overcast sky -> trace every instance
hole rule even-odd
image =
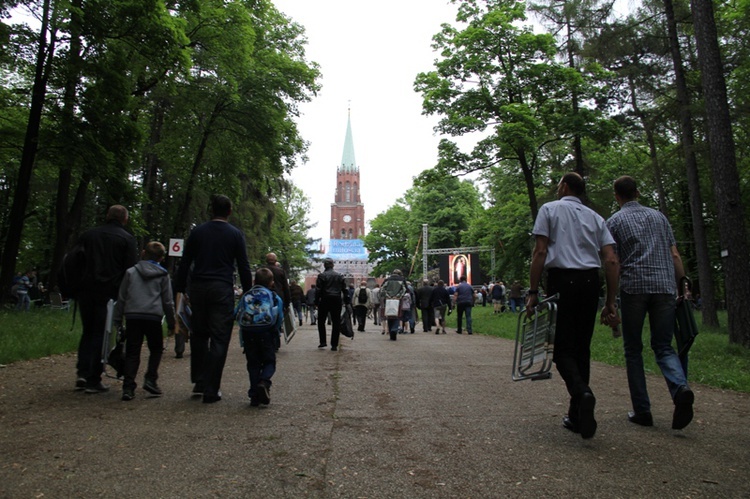
[[[431,37],[440,30],[441,23],[455,21],[456,6],[445,0],[382,0],[378,2],[362,2],[354,0],[273,0],[278,9],[305,27],[308,40],[307,59],[321,65],[322,90],[312,102],[301,106],[302,115],[298,122],[303,139],[310,141],[309,162],[296,168],[291,177],[311,201],[310,221],[318,223],[309,235],[327,240],[330,220],[330,206],[333,202],[337,167],[341,163],[349,107],[356,161],[360,170],[361,194],[367,222],[393,205],[411,185],[413,177],[436,164],[439,138],[432,130],[438,119],[421,115],[421,96],[412,89],[417,73],[432,70],[436,55],[431,48]]]

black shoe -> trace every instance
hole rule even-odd
[[[324,343],[320,343],[322,344],[319,344],[318,348],[326,348],[327,346],[328,345]]]
[[[146,379],[144,382],[143,389],[151,394],[155,396],[161,396],[163,393],[161,389],[158,386],[155,381]]]
[[[631,410],[628,414],[628,420],[633,423],[642,426],[649,427],[653,426],[653,418],[651,412],[636,413]]]
[[[203,394],[202,403],[206,404],[215,403],[219,401],[221,401],[222,397],[221,392],[217,392],[217,393],[218,394],[214,395]]]
[[[181,353],[177,354],[175,356],[176,359],[181,359],[183,358],[183,354]]]
[[[331,349],[331,351],[337,351],[337,346],[332,346]]]
[[[572,420],[567,414],[563,418],[563,427],[568,430],[573,432],[574,433],[580,433],[577,423]]]
[[[471,332],[466,333],[469,335],[470,335],[474,334]]]
[[[589,439],[593,437],[597,428],[597,423],[594,417],[594,410],[596,402],[594,395],[590,392],[585,392],[581,397],[579,409],[578,425],[582,438]]]
[[[303,325],[302,321],[299,321],[299,326],[301,327]]]
[[[256,391],[256,397],[259,402],[264,405],[268,405],[270,402],[270,389],[266,381],[260,381],[257,386]]]
[[[462,331],[458,330],[455,332],[458,334],[462,334]]]
[[[85,393],[88,394],[94,394],[103,393],[109,391],[109,387],[100,382],[98,384],[94,385],[87,385],[85,389]]]
[[[311,322],[310,326],[311,325],[312,326],[316,325],[316,322]]]
[[[86,379],[82,377],[78,377],[76,380],[75,385],[75,390],[77,391],[81,391],[86,389],[86,385],[87,385]]]
[[[694,393],[685,384],[678,389],[674,399],[675,408],[673,414],[672,429],[680,430],[684,428],[692,421],[693,413]]]
[[[203,384],[201,383],[195,383],[192,393],[193,396],[199,396],[203,395],[205,389]]]
[[[124,389],[122,395],[121,400],[124,401],[129,401],[134,400],[135,396],[134,390],[130,389]]]
[[[250,406],[253,407],[258,407],[260,404],[259,400],[256,398],[252,398],[251,396],[250,401]]]

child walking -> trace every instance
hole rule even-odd
[[[144,378],[143,389],[155,396],[161,396],[162,392],[157,383],[159,366],[163,349],[162,319],[165,315],[170,334],[174,334],[175,324],[175,311],[171,283],[167,272],[160,264],[165,255],[165,248],[161,243],[154,241],[147,244],[141,255],[142,260],[126,271],[124,278],[119,289],[118,299],[115,306],[113,322],[119,327],[124,317],[126,321],[126,338],[123,388],[122,401],[129,401],[134,398],[137,385],[135,379],[139,368],[142,344],[145,336],[149,350],[148,366]]]
[[[248,394],[252,406],[266,405],[270,403],[270,397],[271,379],[276,369],[275,341],[274,337],[283,325],[284,317],[282,299],[273,291],[274,285],[274,276],[270,269],[264,267],[257,270],[255,277],[255,285],[242,296],[238,305],[236,314],[240,330],[240,341],[245,353],[250,383]]]

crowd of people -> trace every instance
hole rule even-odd
[[[625,175],[614,182],[614,195],[620,209],[606,220],[582,203],[586,183],[578,174],[568,173],[558,183],[557,200],[542,205],[532,231],[535,240],[527,290],[518,279],[507,286],[500,280],[473,287],[462,274],[456,286],[424,278],[418,288],[396,269],[381,283],[364,281],[348,284],[330,257],[323,261],[323,270],[308,290],[286,276],[274,253],[267,254],[265,264],[252,276],[243,233],[228,222],[233,203],[225,195],[212,198],[212,219],[192,229],[172,283],[162,265],[166,248],[153,240],[138,255],[135,238],[125,228],[129,219],[128,210],[119,204],[109,208],[105,224],[85,232],[79,239],[86,255],[85,282],[77,299],[83,328],[76,366],[76,388],[92,395],[110,390],[103,384],[101,355],[108,303],[114,301],[114,325],[124,326],[126,346],[122,401],[134,399],[142,344],[147,341],[150,356],[141,387],[152,396],[159,396],[158,371],[163,349],[162,322],[165,318],[170,333],[189,328],[191,393],[209,404],[220,401],[222,375],[238,310],[235,304],[256,288],[273,291],[274,301],[264,309],[273,320],[266,326],[240,322],[241,341],[245,349],[250,385],[248,395],[253,406],[268,403],[284,319],[317,326],[320,348],[339,350],[343,313],[362,333],[368,319],[394,342],[400,334],[414,334],[419,321],[424,333],[446,334],[446,317],[456,310],[456,334],[473,334],[472,307],[492,305],[494,314],[535,312],[543,283],[548,296],[556,295],[558,311],[553,360],[570,396],[562,426],[588,440],[596,434],[595,399],[590,377],[590,346],[604,278],[604,302],[599,321],[613,328],[621,326],[632,407],[627,419],[636,425],[652,426],[653,420],[644,372],[642,331],[646,315],[650,323],[650,343],[674,404],[672,429],[684,429],[693,419],[694,395],[687,382],[686,367],[672,347],[676,297],[688,292],[681,284],[686,274],[669,223],[662,213],[639,204],[636,180]],[[14,285],[19,310],[29,310],[31,290],[43,288],[34,274],[19,275]],[[189,295],[190,327],[183,316]]]

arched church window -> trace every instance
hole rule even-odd
[[[343,190],[342,186],[343,187],[341,182],[339,182],[336,190],[335,197],[335,198],[337,202],[341,202],[343,193],[342,190]]]
[[[345,191],[345,202],[351,202],[351,185],[349,181],[346,182]]]
[[[349,239],[352,239],[353,233],[352,229],[349,229]]]
[[[346,231],[345,229],[341,229],[341,239],[345,239],[346,237]]]

